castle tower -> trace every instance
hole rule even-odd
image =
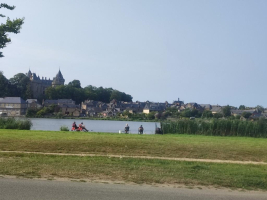
[[[26,74],[26,75],[31,81],[32,77],[32,74],[30,70],[29,68],[29,70]]]
[[[65,79],[64,79],[62,74],[60,70],[59,71],[56,76],[55,78],[54,76],[52,83],[52,87],[54,87],[60,85],[64,85]]]

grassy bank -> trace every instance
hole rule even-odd
[[[250,161],[267,162],[267,139],[261,138],[237,137],[221,137],[194,135],[144,135],[97,133],[58,132],[41,131],[7,130],[0,130],[0,151],[22,151],[45,152],[78,153],[112,154],[121,155],[154,156],[163,157],[186,158],[216,159],[227,160]]]
[[[34,177],[52,179],[56,177],[62,177],[72,179],[78,179],[122,181],[138,183],[159,184],[176,184],[212,186],[216,186],[232,188],[257,189],[267,190],[267,166],[253,165],[221,164],[217,164],[190,162],[185,162],[161,160],[149,160],[143,159],[96,157],[55,156],[18,154],[10,153],[0,153],[0,174],[13,175],[21,177],[34,178]]]

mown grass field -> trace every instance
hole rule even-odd
[[[103,180],[133,182],[139,184],[145,183],[148,184],[182,184],[192,186],[212,186],[219,187],[238,188],[254,190],[260,189],[267,190],[267,167],[264,165],[249,165],[227,164],[188,162],[173,161],[124,158],[94,157],[60,156],[54,156],[30,154],[0,153],[0,174],[13,175],[20,177],[33,178],[42,178],[53,179],[56,177],[72,179],[89,180]]]
[[[192,162],[150,159],[126,158],[98,157],[89,157],[46,155],[15,153],[0,153],[0,175],[12,175],[22,177],[35,178],[44,178],[51,179],[60,177],[64,178],[86,180],[104,180],[154,184],[174,184],[197,185],[222,187],[267,190],[267,165],[215,163]],[[241,161],[256,161],[267,162],[267,139],[236,137],[222,137],[206,136],[184,135],[133,135],[102,133],[84,133],[37,131],[0,130],[0,151],[17,151],[63,153],[91,153],[103,155],[111,154],[118,155],[152,156],[182,158],[197,158],[230,160]]]
[[[61,132],[57,131],[53,132],[45,131],[33,131],[11,130],[0,130],[0,151],[4,151],[8,150],[13,151],[53,152],[68,153],[84,153],[107,154],[124,155],[147,156],[169,157],[178,158],[191,158],[212,159],[231,160],[267,162],[267,139],[263,138],[231,137],[188,135],[143,135],[100,133],[88,133],[84,132],[80,133],[74,132]]]

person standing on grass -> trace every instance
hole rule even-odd
[[[143,134],[144,129],[142,125],[141,125],[138,130],[138,134]]]
[[[125,129],[125,133],[127,134],[129,132],[129,128],[131,128],[127,125],[129,124],[126,124]]]

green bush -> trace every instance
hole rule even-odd
[[[69,131],[69,128],[66,126],[61,126],[60,129],[60,131]]]
[[[26,130],[30,130],[32,125],[32,122],[28,119],[25,120],[12,118],[0,118],[0,129],[15,129]]]
[[[26,117],[35,117],[38,111],[34,109],[28,109],[26,113]]]

